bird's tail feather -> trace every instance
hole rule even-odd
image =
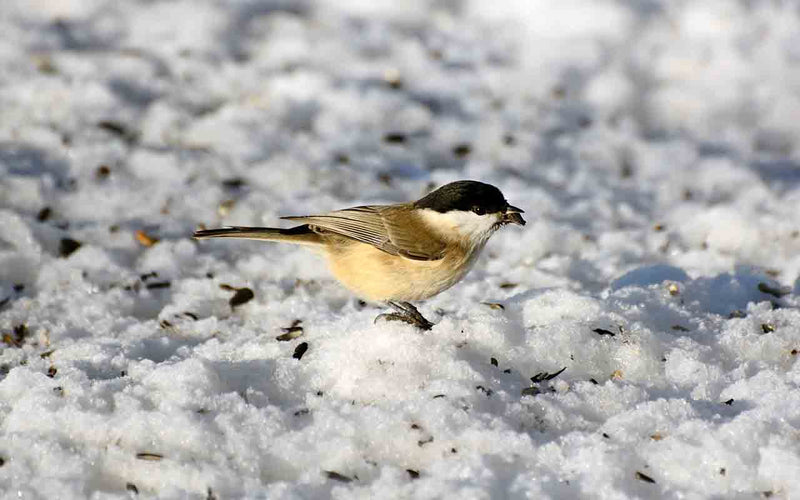
[[[314,245],[321,245],[322,241],[319,235],[310,229],[309,225],[302,225],[293,228],[287,229],[259,227],[243,227],[239,226],[205,230],[201,230],[194,232],[193,237],[197,239],[218,238],[232,238],[275,241],[283,241],[297,244]]]

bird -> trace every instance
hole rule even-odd
[[[435,325],[427,320],[411,302],[428,299],[448,289],[460,281],[472,268],[488,240],[498,229],[509,224],[524,226],[523,210],[509,204],[500,190],[493,185],[473,180],[461,180],[446,184],[415,201],[397,204],[357,206],[315,215],[280,217],[299,224],[290,228],[250,227],[238,226],[198,230],[192,236],[197,239],[218,238],[232,238],[286,242],[314,248],[327,258],[328,266],[335,278],[358,297],[367,301],[387,303],[395,312],[380,314],[375,320],[402,321],[428,331]]]

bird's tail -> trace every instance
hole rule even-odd
[[[321,245],[323,242],[319,235],[310,229],[308,224],[288,229],[271,228],[261,227],[243,227],[237,226],[206,230],[201,230],[194,232],[193,237],[197,239],[218,238],[232,238],[275,241],[283,241],[297,244],[312,245]]]

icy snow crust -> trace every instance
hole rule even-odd
[[[2,498],[271,498],[743,498],[800,496],[800,163],[800,13],[794,1],[625,2],[563,0],[556,2],[220,1],[3,0],[0,10],[0,402],[0,490]],[[278,225],[280,215],[301,215],[361,204],[407,201],[455,179],[478,179],[499,186],[510,202],[526,210],[527,227],[506,227],[491,240],[476,267],[462,283],[420,306],[437,324],[429,334],[395,322],[372,324],[382,307],[358,302],[329,277],[320,258],[302,249],[254,241],[191,241],[196,225]],[[233,289],[250,287],[255,298],[232,308]]]

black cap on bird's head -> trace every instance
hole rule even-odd
[[[415,208],[432,210],[442,213],[453,211],[462,211],[473,212],[479,215],[500,213],[502,216],[501,223],[513,223],[524,225],[525,221],[519,214],[525,212],[509,204],[500,190],[492,185],[476,181],[465,180],[449,183],[439,188],[414,203]]]

